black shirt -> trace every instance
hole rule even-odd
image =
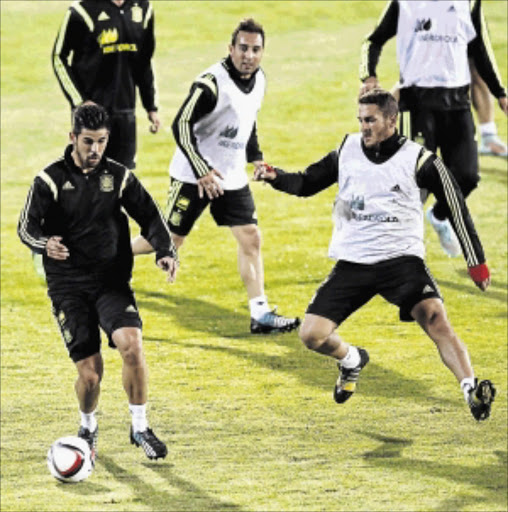
[[[105,157],[93,171],[86,173],[76,166],[71,155],[72,146],[68,146],[63,157],[51,164],[38,174],[32,185],[18,223],[18,233],[22,241],[33,251],[44,255],[43,260],[49,288],[67,285],[70,277],[78,281],[92,273],[99,279],[108,278],[114,275],[120,280],[129,280],[132,268],[132,253],[126,211],[141,227],[141,233],[156,250],[156,259],[166,256],[176,257],[176,251],[167,226],[152,198],[133,173],[123,166]],[[51,236],[63,236],[62,243],[69,249],[70,257],[62,261],[49,258],[45,251],[46,243]]]
[[[127,112],[135,110],[136,96],[136,88],[138,86],[143,106],[146,111],[157,111],[154,77],[151,61],[155,49],[154,20],[151,3],[147,0],[126,0],[120,8],[110,0],[82,0],[72,4],[65,17],[55,42],[52,57],[53,68],[65,95],[73,108],[85,100],[91,100],[105,107],[111,113]]]

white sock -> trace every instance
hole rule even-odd
[[[148,427],[146,416],[146,404],[138,405],[129,404],[129,410],[131,414],[132,418],[132,426],[134,432],[141,432],[145,431]]]
[[[481,124],[479,126],[480,133],[482,137],[488,136],[491,135],[497,135],[497,128],[496,124],[493,120],[492,122],[489,122]]]
[[[266,296],[262,295],[263,296],[256,297],[249,300],[249,305],[251,317],[255,319],[255,320],[259,320],[264,314],[270,312],[269,304],[268,304]]]
[[[342,367],[347,368],[353,368],[359,365],[361,361],[360,355],[357,347],[350,345],[347,353],[345,357],[339,360]]]
[[[460,386],[463,392],[466,402],[468,402],[468,398],[470,390],[475,388],[475,378],[473,377],[468,377],[466,378],[465,378],[460,382]]]
[[[94,411],[90,413],[85,413],[80,410],[81,420],[81,426],[88,429],[91,433],[92,432],[96,429],[97,425],[97,421],[95,417],[95,412],[97,411]]]

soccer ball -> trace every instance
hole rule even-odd
[[[50,473],[57,479],[63,482],[78,482],[84,480],[89,477],[93,469],[93,464],[91,450],[86,440],[75,436],[63,437],[55,441],[48,451],[47,456],[47,462]]]

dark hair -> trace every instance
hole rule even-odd
[[[103,128],[110,130],[110,122],[109,117],[106,111],[102,106],[90,101],[86,101],[80,105],[74,110],[72,118],[73,123],[72,130],[75,135],[79,135],[83,129],[96,130]]]
[[[251,18],[244,18],[239,24],[232,34],[231,44],[234,46],[236,43],[236,39],[239,32],[242,31],[252,33],[258,33],[261,35],[263,43],[263,48],[265,45],[265,33],[262,25],[257,22]]]
[[[380,88],[376,88],[368,91],[361,95],[358,101],[361,104],[373,104],[377,105],[385,117],[397,116],[398,112],[398,104],[395,98],[390,92]]]

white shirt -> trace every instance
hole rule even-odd
[[[249,93],[242,92],[229,75],[227,71],[221,63],[217,63],[206,70],[201,76],[211,73],[215,76],[217,84],[217,103],[214,110],[194,124],[194,132],[199,150],[205,160],[224,176],[223,180],[217,179],[225,190],[237,190],[248,184],[248,177],[246,171],[246,148],[254,126],[264,96],[266,82],[264,74],[261,69],[257,72],[255,85]],[[197,179],[184,153],[177,147],[169,168],[171,176],[181,181],[189,183],[196,183]]]
[[[400,70],[400,83],[402,88],[414,86],[431,88],[436,87],[456,88],[467,85],[471,82],[466,45],[477,35],[471,17],[470,2],[462,0],[399,0],[399,14],[397,32],[397,54]]]
[[[328,253],[331,258],[366,264],[371,264],[401,256],[413,255],[423,259],[425,254],[423,235],[423,219],[422,192],[416,182],[416,165],[422,146],[409,140],[386,162],[379,164],[371,162],[365,155],[361,146],[361,133],[348,135],[340,151],[338,165],[339,172],[338,182],[339,188],[334,207],[334,217],[335,225]]]

